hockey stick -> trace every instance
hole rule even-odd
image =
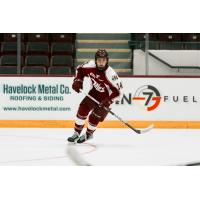
[[[153,130],[154,125],[152,124],[146,128],[144,129],[137,129],[132,126],[128,123],[126,122],[120,117],[112,111],[110,110],[112,109],[105,108],[107,111],[123,123],[128,127],[138,134],[144,133],[150,131],[152,128]],[[92,100],[99,105],[100,103],[98,101],[88,94],[86,94],[82,89],[81,92],[87,96]]]
[[[75,165],[82,166],[91,166],[91,164],[86,161],[79,153],[74,146],[75,145],[68,145],[67,152],[69,156],[69,158],[73,161]]]

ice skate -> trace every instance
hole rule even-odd
[[[74,143],[75,144],[79,138],[79,134],[77,132],[73,132],[75,133],[71,136],[67,138],[69,139],[67,139],[69,143]]]
[[[77,141],[77,143],[82,143],[93,138],[93,134],[85,134],[80,137],[79,138]]]

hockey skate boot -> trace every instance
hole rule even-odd
[[[77,132],[73,132],[75,133],[70,137],[67,138],[69,139],[67,139],[69,143],[76,143],[79,138],[79,134]]]
[[[80,137],[79,138],[77,141],[77,143],[82,143],[93,138],[93,134],[85,134]]]

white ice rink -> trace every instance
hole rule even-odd
[[[142,135],[138,135],[129,129],[98,129],[94,135],[94,139],[85,144],[75,146],[76,149],[84,159],[92,165],[182,165],[195,162],[200,162],[200,130],[156,129]],[[21,129],[7,128],[2,128],[0,131],[0,165],[74,165],[67,152],[68,143],[66,141],[67,137],[73,133],[73,129],[68,129],[64,128],[56,129],[52,128],[48,129],[44,128],[40,129],[31,129],[25,128]]]

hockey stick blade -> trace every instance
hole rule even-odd
[[[140,130],[136,129],[137,130],[139,134],[148,132],[154,128],[154,125],[152,124],[146,128]]]

